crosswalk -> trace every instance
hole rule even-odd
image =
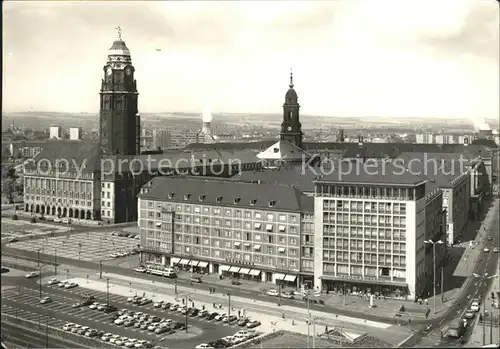
[[[97,261],[110,259],[109,254],[115,252],[127,252],[138,246],[139,240],[132,238],[116,236],[111,235],[111,232],[87,232],[83,233],[51,237],[47,236],[42,239],[21,241],[13,243],[12,246],[23,250],[36,251],[39,249],[41,253],[48,254],[57,254],[57,256],[88,261]]]

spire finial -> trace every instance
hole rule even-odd
[[[293,72],[291,67],[290,69],[290,82],[289,87],[292,88],[294,87],[293,80]]]
[[[114,28],[117,30],[118,39],[121,40],[122,40],[122,30],[120,26],[118,26]]]

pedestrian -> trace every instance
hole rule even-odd
[[[242,317],[241,316],[241,312],[242,311],[238,310],[238,318]]]
[[[202,308],[202,310],[205,310],[205,305],[203,305]]]
[[[285,319],[285,314],[283,312],[282,317],[284,321]]]
[[[292,319],[292,326],[296,325],[295,324],[294,319]]]
[[[328,326],[325,326],[325,334],[329,333],[328,332]]]
[[[215,309],[216,308],[215,303],[214,301],[213,303],[213,308]]]

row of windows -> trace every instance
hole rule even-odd
[[[203,206],[183,205],[179,204],[175,205],[160,203],[156,203],[156,209],[170,212],[175,211],[177,214],[181,212],[218,216],[224,216],[228,218],[242,218],[260,220],[285,222],[298,223],[298,214],[284,214],[255,212],[251,210],[245,210],[229,208],[224,208],[208,206]],[[155,209],[155,202],[151,201],[146,201],[141,206],[141,208]]]
[[[267,245],[263,246],[259,244],[244,243],[232,241],[221,241],[217,240],[212,242],[212,244],[208,243],[202,243],[206,246],[208,245],[214,248],[221,248],[231,250],[237,250],[249,253],[273,254],[277,254],[285,256],[298,257],[298,249],[292,248],[287,248],[283,246],[276,247]],[[192,241],[184,241],[176,239],[174,245],[190,245]],[[193,239],[191,244],[201,245],[200,240],[196,241]]]
[[[31,187],[31,188],[27,187],[26,189],[25,187],[25,193],[28,193],[46,196],[68,197],[70,198],[83,199],[92,200],[92,195],[91,193],[67,191],[57,190],[43,189]]]
[[[406,203],[377,202],[357,201],[335,200],[323,200],[323,209],[333,211],[349,211],[349,209],[353,211],[363,212],[384,213],[406,214]]]
[[[331,225],[325,224],[323,227],[323,235],[329,237],[351,237],[379,239],[396,240],[406,240],[406,230],[402,229],[378,228],[374,228],[355,226],[349,226]]]
[[[373,267],[351,266],[344,264],[331,264],[325,263],[323,266],[323,272],[326,274],[333,274],[354,275],[377,278],[377,276],[392,277],[402,279],[406,279],[406,270],[402,269],[394,269],[382,267],[382,268]]]
[[[80,206],[84,206],[91,207],[92,205],[92,201],[88,201],[86,203],[85,200],[75,200],[63,198],[48,197],[29,195],[25,195],[25,200],[28,201],[41,201],[47,204],[51,203],[60,203],[73,205]]]
[[[350,186],[340,185],[320,184],[316,184],[315,191],[317,196],[326,196],[349,197],[381,198],[388,199],[412,200],[421,198],[425,193],[425,186],[416,188],[402,188],[380,187],[368,187]]]
[[[396,253],[406,253],[406,243],[402,243],[396,242],[393,243],[389,242],[377,242],[377,240],[370,240],[368,241],[364,240],[332,238],[323,238],[323,247],[327,248],[331,248],[348,249],[348,248],[360,250],[364,249],[367,250],[385,250],[390,251],[392,250]]]
[[[401,216],[373,215],[345,214],[341,214],[323,213],[323,223],[336,223],[364,225],[387,225],[406,226],[406,217]]]
[[[40,189],[71,191],[81,192],[92,193],[92,182],[82,182],[66,180],[60,180],[44,178],[38,178],[26,177],[25,180],[25,187],[30,188],[32,187]]]
[[[327,261],[348,262],[357,263],[384,264],[392,264],[400,266],[406,265],[406,256],[395,256],[384,254],[365,253],[357,252],[326,251],[323,251],[323,259]]]

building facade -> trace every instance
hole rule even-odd
[[[49,139],[53,139],[57,140],[61,139],[63,135],[62,128],[63,127],[57,126],[51,126],[49,129]]]
[[[426,206],[441,194],[438,189],[426,193],[425,182],[415,177],[412,181],[383,182],[382,177],[364,181],[344,179],[340,182],[333,179],[321,179],[316,182],[315,210],[314,267],[315,286],[323,290],[347,292],[368,292],[388,296],[401,296],[412,300],[425,288],[425,257],[424,242],[426,235]],[[440,224],[439,219],[433,224]]]
[[[293,187],[262,184],[239,183],[232,181],[214,181],[209,183],[200,179],[190,179],[159,177],[153,179],[143,190],[138,203],[139,217],[138,224],[141,230],[142,260],[160,262],[166,265],[189,265],[195,268],[202,268],[205,272],[234,277],[248,278],[261,281],[298,286],[300,281],[301,251],[301,225],[305,214],[312,215],[312,200],[304,196]]]

